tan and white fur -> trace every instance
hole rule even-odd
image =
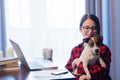
[[[82,61],[84,70],[85,71],[87,80],[90,80],[91,78],[91,76],[87,66],[90,65],[92,66],[93,65],[97,62],[95,61],[99,61],[102,67],[106,68],[106,65],[102,58],[100,56],[100,45],[102,44],[103,38],[102,36],[95,36],[93,37],[88,39],[84,41],[84,50],[82,52],[80,57],[75,59],[74,60],[72,63],[73,70],[73,74],[77,75],[81,75],[77,73],[78,67],[78,66]]]

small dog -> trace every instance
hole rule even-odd
[[[75,59],[72,63],[73,70],[73,74],[76,75],[82,75],[77,73],[79,63],[82,62],[83,63],[83,67],[85,71],[87,80],[90,80],[91,78],[91,76],[87,66],[89,65],[93,65],[97,62],[95,61],[99,61],[102,67],[106,68],[106,65],[102,58],[100,56],[100,47],[103,41],[103,37],[101,36],[95,35],[97,36],[91,37],[93,38],[88,38],[84,39],[84,50],[82,52],[80,57]]]

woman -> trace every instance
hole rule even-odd
[[[104,44],[102,44],[100,48],[101,52],[100,53],[101,58],[103,59],[106,64],[106,68],[101,67],[100,63],[98,62],[97,62],[93,65],[92,66],[88,66],[91,76],[92,77],[91,80],[111,80],[110,76],[109,75],[110,68],[111,58],[111,53],[108,47]],[[80,23],[80,31],[82,34],[84,38],[90,38],[94,36],[94,34],[100,35],[100,26],[99,19],[97,18],[98,17],[92,14],[86,14],[84,15],[83,16]],[[68,69],[71,73],[73,71],[72,66],[72,61],[77,58],[80,57],[82,50],[84,49],[83,42],[77,46],[75,46],[72,50],[70,58],[65,66],[67,70]],[[79,76],[74,74],[72,74],[76,76],[76,80],[85,80],[86,78],[85,73],[83,68],[83,64],[81,62],[78,67],[78,73],[82,75]]]

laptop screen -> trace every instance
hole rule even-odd
[[[13,47],[16,53],[22,64],[23,64],[29,68],[29,67],[24,56],[22,51],[20,47],[17,43],[10,39],[9,39],[11,43],[11,44]]]

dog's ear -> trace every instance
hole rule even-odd
[[[103,36],[101,35],[95,35],[95,37],[99,37],[98,38],[102,44],[103,42]]]
[[[91,38],[85,38],[84,37],[83,42],[88,43],[90,39]]]
[[[100,39],[103,44],[103,36],[101,34]]]

